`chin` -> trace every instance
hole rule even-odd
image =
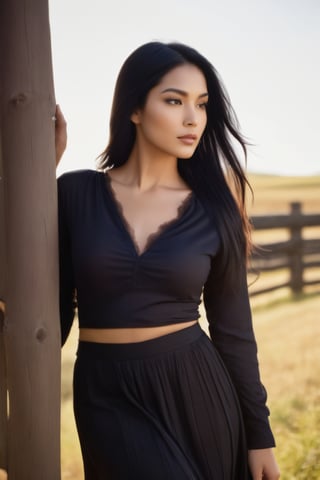
[[[190,159],[194,154],[195,150],[194,148],[191,152],[189,149],[189,152],[179,152],[177,156],[177,158],[186,159]]]

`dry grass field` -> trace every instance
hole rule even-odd
[[[320,309],[319,291],[290,302],[283,302],[255,312],[255,329],[259,347],[259,354],[262,378],[267,387],[269,396],[269,405],[271,409],[271,420],[278,446],[277,455],[284,480],[318,480],[320,476],[320,353],[319,345],[320,331],[319,316],[316,312]]]
[[[250,174],[249,180],[254,192],[254,201],[252,205],[250,195],[248,197],[248,209],[251,215],[286,213],[290,210],[288,206],[290,202],[300,201],[303,205],[304,212],[313,213],[320,213],[320,175],[308,177],[289,177],[266,175],[260,175]]]
[[[252,299],[255,331],[259,347],[259,357],[262,379],[268,390],[272,425],[278,446],[276,452],[280,466],[283,480],[318,480],[320,476],[320,352],[319,344],[320,332],[319,312],[320,308],[320,285],[309,289],[298,298],[293,299],[288,291],[284,290]],[[249,177],[255,193],[254,205],[248,204],[250,215],[286,213],[290,210],[288,206],[291,201],[302,201],[304,212],[320,213],[320,176],[295,178],[259,175],[253,175]],[[62,400],[62,480],[83,480],[80,451],[75,429],[72,410],[71,387],[72,366],[75,354],[77,333],[75,327],[63,351]],[[279,240],[283,233],[275,231],[268,235],[267,241]],[[320,229],[310,229],[305,235],[320,238]],[[261,242],[266,240],[266,236],[254,236],[254,240]],[[274,280],[279,276],[286,275],[285,271],[272,274]],[[262,276],[256,281],[260,284],[267,280]],[[204,311],[202,325],[206,328]],[[316,271],[317,277],[320,278],[320,272]]]

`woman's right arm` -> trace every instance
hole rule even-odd
[[[64,344],[68,336],[74,319],[76,306],[74,280],[73,269],[71,257],[70,228],[70,223],[68,219],[68,196],[68,184],[64,175],[57,180],[58,190],[58,216],[59,238],[59,277],[60,303],[61,343]],[[55,113],[55,138],[56,166],[58,166],[67,144],[67,126],[66,121],[58,104]]]
[[[75,314],[76,304],[76,294],[73,269],[71,249],[70,228],[70,207],[70,185],[68,185],[68,176],[62,175],[58,180],[58,218],[59,240],[59,299],[61,331],[61,343],[64,344],[69,334]]]

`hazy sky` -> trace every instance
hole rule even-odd
[[[95,158],[107,144],[109,115],[115,80],[122,63],[133,50],[142,44],[153,40],[182,42],[194,47],[207,57],[220,73],[228,91],[241,124],[242,131],[254,146],[249,149],[248,171],[296,175],[320,173],[319,137],[320,133],[320,0],[162,0],[158,1],[146,0],[50,0],[50,14],[56,96],[68,121],[69,143],[68,149],[59,167],[58,173],[79,168],[95,168]]]

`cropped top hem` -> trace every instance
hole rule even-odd
[[[79,328],[85,328],[100,329],[98,330],[105,329],[113,329],[118,328],[116,329],[135,328],[151,328],[167,326],[172,325],[177,325],[190,322],[199,322],[200,314],[197,318],[187,319],[176,320],[172,320],[164,322],[153,322],[151,325],[150,322],[145,321],[140,323],[136,321],[133,325],[121,325],[108,321],[108,326],[95,324],[95,327],[90,324],[86,325],[84,322],[79,323]]]

